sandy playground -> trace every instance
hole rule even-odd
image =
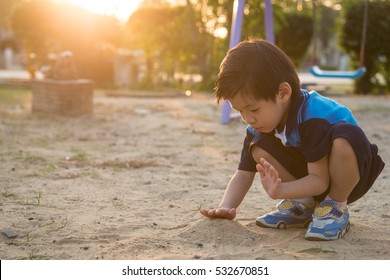
[[[239,119],[225,126],[219,124],[220,110],[211,95],[195,94],[190,97],[154,98],[96,96],[94,100],[94,115],[76,118],[30,114],[31,106],[28,102],[17,106],[0,104],[0,231],[0,259],[112,259],[116,260],[133,259],[390,259],[390,175],[387,166],[366,196],[350,206],[351,218],[351,230],[343,239],[332,242],[304,241],[305,230],[298,229],[278,230],[261,228],[255,225],[255,218],[271,209],[277,202],[269,199],[256,176],[255,183],[242,204],[234,221],[206,219],[198,213],[200,207],[210,208],[218,205],[226,185],[237,166],[246,126]],[[385,162],[390,163],[390,97],[356,97],[340,96],[335,99],[350,107],[370,139],[379,146],[380,152]]]

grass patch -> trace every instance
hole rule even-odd
[[[39,254],[38,250],[34,249],[33,250],[29,252],[27,257],[23,258],[20,259],[22,260],[47,260],[51,259],[47,256]]]
[[[6,190],[2,192],[1,195],[6,198],[11,197],[16,197],[16,195],[12,192],[8,192],[10,191]]]
[[[28,152],[19,151],[14,157],[15,160],[20,160],[25,164],[29,164],[27,165],[33,164],[37,165],[44,164],[46,163],[46,159],[43,157],[35,153],[30,152],[26,151]]]
[[[41,228],[46,228],[47,230],[47,232],[51,232],[58,231],[64,228],[68,225],[68,220],[69,219],[65,218],[59,220],[55,220],[53,217],[49,222],[39,226]]]
[[[53,204],[53,203],[48,204],[42,203],[43,198],[43,194],[41,191],[37,191],[33,197],[27,197],[25,201],[20,202],[21,205],[29,206],[42,207],[52,208],[56,208]]]
[[[38,191],[32,199],[28,198],[27,198],[25,202],[21,203],[24,205],[41,206],[41,201],[43,197],[43,195],[41,191]]]
[[[27,103],[31,100],[32,96],[32,93],[30,89],[22,88],[13,88],[2,86],[0,86],[0,104],[20,104]]]
[[[199,202],[196,207],[195,207],[191,209],[190,210],[190,211],[194,211],[198,212],[200,210],[204,208],[204,204],[200,202]]]
[[[33,240],[32,236],[31,236],[30,232],[27,232],[25,238],[26,236],[26,242],[29,243]]]
[[[66,227],[68,223],[68,219],[66,218],[60,220],[59,221],[55,221],[53,220],[50,222],[41,226],[42,227],[48,227],[48,232],[52,232],[57,231]]]
[[[86,162],[88,157],[88,156],[87,152],[81,149],[73,147],[71,151],[71,152],[75,154],[73,156],[69,158],[69,160],[74,161]]]

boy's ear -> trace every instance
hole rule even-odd
[[[282,82],[284,83],[280,83],[279,88],[278,95],[281,100],[284,101],[284,102],[289,100],[292,94],[292,89],[288,82]]]

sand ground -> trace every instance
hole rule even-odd
[[[94,98],[94,115],[75,118],[31,114],[30,104],[12,105],[0,105],[0,230],[10,229],[18,236],[11,238],[0,234],[0,259],[112,259],[117,260],[132,259],[390,259],[390,202],[389,171],[386,167],[368,194],[350,206],[351,218],[351,230],[343,239],[332,242],[304,241],[304,229],[275,230],[255,226],[256,217],[272,209],[276,202],[268,198],[257,177],[254,184],[239,209],[235,221],[209,220],[198,214],[199,207],[210,208],[218,205],[226,185],[237,166],[246,126],[238,119],[227,125],[219,125],[220,110],[211,96],[195,93],[191,97],[169,98],[141,98],[98,96]],[[390,162],[390,97],[335,97],[340,102],[350,107],[370,139],[379,146],[380,153],[385,162]]]

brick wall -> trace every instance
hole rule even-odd
[[[91,80],[77,79],[79,80],[54,80],[46,79],[44,80],[37,80],[32,83],[32,113],[37,112],[70,116],[76,116],[88,114],[93,114],[93,91],[94,85]]]

